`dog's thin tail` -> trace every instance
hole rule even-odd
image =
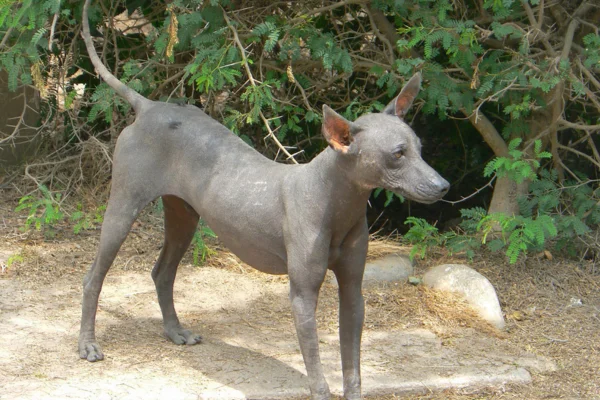
[[[90,58],[95,69],[102,79],[122,97],[131,104],[136,113],[140,111],[149,101],[143,96],[127,86],[111,73],[102,62],[96,51],[91,36],[88,15],[88,10],[91,0],[86,0],[84,4],[82,17],[83,29],[82,35]]]

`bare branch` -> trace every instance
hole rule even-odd
[[[545,7],[545,1],[543,0],[541,0],[539,4],[539,14],[538,19],[536,24],[536,28],[540,31],[543,23]]]
[[[575,58],[576,63],[579,68],[584,75],[593,83],[596,88],[600,90],[600,81],[598,81],[592,73],[584,66],[579,58]]]
[[[293,83],[294,83],[296,87],[300,92],[307,110],[314,110],[309,101],[305,91],[304,89],[298,82],[295,78],[293,73],[293,69],[291,63],[290,63],[286,72],[287,72],[288,76]]]
[[[178,72],[170,77],[166,79],[155,89],[153,91],[148,97],[148,98],[153,99],[170,83],[180,78],[184,75],[186,71],[183,69]]]
[[[20,129],[21,125],[24,124],[25,114],[26,113],[28,109],[27,104],[27,97],[25,92],[24,90],[22,94],[23,100],[23,108],[20,116],[16,117],[19,121],[14,125],[13,130],[11,134],[4,138],[0,139],[0,145],[14,139],[18,134]]]
[[[583,85],[584,90],[586,94],[586,95],[599,112],[600,110],[600,100],[584,83]],[[570,77],[575,80],[579,80],[578,76],[577,78],[571,71],[570,76]]]
[[[59,0],[58,1],[58,9],[54,15],[52,25],[51,23],[51,28],[48,41],[48,48],[50,52],[52,52],[53,44],[53,40],[55,32],[55,28],[57,23],[60,10],[60,5],[61,1]]]
[[[600,162],[596,161],[595,159],[591,157],[587,154],[573,148],[559,144],[558,143],[558,147],[565,150],[573,153],[577,155],[586,159],[592,163],[598,168],[600,168]]]
[[[554,3],[550,5],[550,11],[554,20],[561,30],[562,29],[563,29],[565,25],[565,20],[564,16],[569,14],[566,11],[559,2],[554,2]]]
[[[346,0],[327,6],[311,10],[299,17],[294,18],[288,21],[287,22],[291,25],[298,23],[304,22],[310,16],[326,12],[342,7],[349,5],[356,4],[364,4],[368,3],[368,0]]]
[[[394,50],[396,41],[390,41],[388,37],[384,36],[380,31],[378,25],[375,21],[372,13],[369,7],[364,6],[363,9],[367,15],[369,19],[372,29],[374,33],[377,37],[385,46],[387,50],[386,55],[390,64],[394,64]],[[381,13],[379,10],[374,10],[377,11]],[[386,17],[382,14],[383,18]]]
[[[591,149],[595,159],[600,163],[600,154],[589,132],[586,132],[586,134],[587,142]]]
[[[564,110],[564,101],[563,97],[565,85],[563,80],[554,88],[554,93],[551,102],[551,114],[550,123],[548,129],[550,140],[552,158],[554,166],[558,173],[559,182],[564,180],[564,171],[562,167],[564,164],[561,159],[558,149],[559,140],[558,137],[558,122]]]
[[[561,118],[558,121],[559,124],[565,127],[565,129],[575,129],[587,131],[596,131],[600,130],[600,125],[588,125],[576,123],[571,122]]]
[[[571,21],[568,26],[567,31],[565,35],[563,48],[560,56],[561,60],[567,60],[572,47],[573,39],[576,30],[580,24],[579,17],[583,15],[591,9],[593,5],[584,1],[577,9],[574,13]]]
[[[6,43],[12,32],[14,28],[14,26],[10,26],[7,30],[1,42],[0,43],[0,48],[1,50],[4,46],[5,48]]]
[[[546,33],[541,30],[541,25],[542,21],[541,18],[543,14],[543,11],[540,11],[540,20],[536,22],[536,19],[530,6],[527,0],[521,0],[522,5],[524,8],[528,17],[530,23],[533,29],[541,36],[541,40],[544,46],[549,53],[552,54],[554,53],[554,49],[546,37]],[[543,4],[539,6],[543,9]]]
[[[493,151],[496,156],[508,156],[508,147],[505,141],[491,122],[480,110],[469,114],[463,109],[462,111],[467,117]]]
[[[461,199],[456,201],[451,201],[443,199],[439,200],[442,202],[448,203],[454,205],[465,201],[473,197],[479,193],[483,190],[489,187],[489,188],[493,188],[492,182],[498,177],[495,174],[485,185],[478,189],[467,197],[461,197]]]

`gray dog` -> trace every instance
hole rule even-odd
[[[320,360],[315,313],[319,291],[328,268],[334,272],[339,285],[339,326],[345,399],[361,399],[360,345],[364,314],[364,305],[361,288],[368,243],[366,212],[367,201],[373,188],[382,187],[419,202],[430,203],[438,201],[448,190],[450,184],[421,159],[421,142],[403,119],[419,91],[420,75],[413,76],[400,93],[381,113],[364,115],[352,123],[324,105],[322,132],[329,146],[309,163],[300,165],[279,164],[264,157],[223,126],[195,107],[150,101],[126,86],[108,71],[96,54],[89,30],[88,11],[90,0],[86,0],[83,13],[83,38],[96,71],[116,92],[131,104],[136,114],[135,122],[122,131],[116,145],[110,197],[104,218],[97,257],[84,280],[79,350],[81,358],[94,362],[104,358],[95,336],[95,320],[98,300],[105,276],[139,212],[152,200],[161,197],[164,205],[165,231],[164,245],[152,272],[163,317],[165,334],[175,343],[192,345],[201,342],[201,336],[181,327],[173,302],[173,286],[178,265],[194,234],[200,215],[208,223],[224,244],[245,262],[264,273],[289,275],[292,311],[313,399],[330,399],[330,392]]]

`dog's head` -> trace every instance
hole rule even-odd
[[[421,142],[409,125],[403,119],[419,92],[421,80],[420,74],[415,74],[404,87],[401,92],[382,112],[364,115],[353,122],[348,121],[327,106],[323,106],[323,119],[322,132],[330,147],[340,154],[342,166],[356,183],[368,189],[379,187],[385,188],[412,200],[424,203],[432,203],[442,198],[449,190],[449,183],[427,164],[421,157]]]

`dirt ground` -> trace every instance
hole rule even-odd
[[[71,226],[59,226],[54,239],[44,239],[39,233],[19,231],[25,218],[14,213],[15,200],[6,198],[0,205],[0,284],[0,399],[40,399],[44,398],[103,399],[306,398],[307,383],[290,313],[287,278],[264,275],[253,270],[222,249],[203,267],[194,266],[189,253],[182,262],[175,289],[176,306],[183,324],[204,335],[203,344],[183,348],[167,341],[162,334],[160,312],[149,273],[162,245],[161,217],[150,209],[135,225],[106,280],[99,305],[97,335],[107,357],[103,362],[91,364],[78,359],[77,350],[82,278],[93,259],[99,238],[99,229],[73,234]],[[471,265],[490,279],[497,289],[508,324],[507,332],[496,332],[449,303],[436,305],[428,291],[406,284],[375,285],[365,289],[366,317],[363,344],[363,391],[371,399],[600,399],[600,268],[592,261],[565,260],[555,256],[551,259],[532,257],[512,267],[499,256],[485,255]],[[337,332],[337,289],[326,281],[321,294],[318,317],[323,362],[333,391],[339,393],[341,386]],[[438,254],[417,263],[417,276],[432,265],[464,260]],[[467,369],[482,378],[472,387],[461,380]],[[6,267],[8,259],[16,260],[15,254],[23,258]]]

